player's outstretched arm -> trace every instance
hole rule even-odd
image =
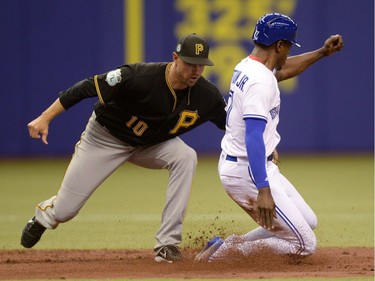
[[[344,46],[343,39],[341,35],[335,34],[337,35],[332,35],[327,39],[322,47],[316,50],[298,55],[289,57],[286,62],[282,69],[276,72],[276,77],[279,82],[296,76],[303,72],[310,66],[319,60],[324,57],[329,56],[341,50]]]
[[[47,109],[38,117],[32,121],[27,125],[29,131],[30,137],[38,139],[41,138],[44,144],[48,144],[47,139],[48,134],[49,124],[54,118],[65,110],[61,104],[60,100],[58,99]]]

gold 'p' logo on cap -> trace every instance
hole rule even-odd
[[[203,44],[195,44],[195,54],[198,55],[204,50]]]

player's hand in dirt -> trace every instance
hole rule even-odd
[[[264,228],[269,230],[274,229],[274,218],[276,218],[275,204],[269,187],[264,187],[259,189],[259,191],[257,199],[257,208],[258,214],[257,218],[257,223]]]

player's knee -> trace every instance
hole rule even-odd
[[[311,255],[315,253],[317,246],[317,240],[315,235],[312,237],[311,238],[306,245],[305,251],[306,253],[306,255]]]
[[[174,166],[178,168],[178,169],[182,169],[187,170],[185,169],[191,170],[195,170],[195,168],[197,164],[197,154],[195,150],[190,147],[186,145],[185,146],[180,148],[178,152],[175,153],[174,160]]]
[[[197,163],[197,154],[195,150],[190,147],[189,146],[186,152],[186,155],[188,159],[188,160],[191,164],[195,166]]]
[[[307,236],[303,238],[303,243],[299,244],[301,245],[300,247],[301,255],[306,255],[306,256],[314,254],[316,250],[317,246],[317,239],[314,233],[311,230],[311,233]]]
[[[318,222],[317,220],[317,216],[314,214],[315,215],[311,216],[310,217],[307,221],[307,222],[312,230],[314,230],[317,226]]]
[[[185,150],[184,155],[181,155],[181,160],[185,163],[183,164],[187,167],[195,170],[195,168],[197,164],[197,154],[195,150],[189,147],[188,146]]]
[[[309,224],[312,230],[316,229],[317,225],[317,220],[313,220],[315,221],[311,221]]]

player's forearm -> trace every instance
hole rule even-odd
[[[42,117],[49,122],[53,120],[54,118],[65,110],[61,103],[59,99],[56,99],[54,103],[41,114],[41,118]]]
[[[249,167],[252,178],[257,188],[269,187],[269,183],[267,178],[265,152],[265,145],[263,139],[263,133],[265,128],[266,122],[263,120],[259,119],[245,118],[246,126],[246,132],[245,139],[247,154],[248,152]]]
[[[298,75],[304,71],[310,66],[322,58],[325,57],[324,49],[320,47],[320,49],[302,54],[294,56],[289,57],[284,65],[281,70],[276,73],[276,77],[279,82],[294,77]]]

